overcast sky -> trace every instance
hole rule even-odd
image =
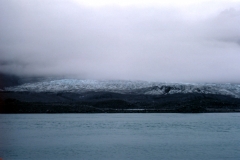
[[[83,79],[111,79],[144,80],[168,82],[231,82],[240,83],[240,1],[234,0],[218,0],[214,1],[204,0],[183,0],[179,1],[170,0],[166,2],[153,0],[122,0],[116,1],[110,0],[8,0],[0,0],[0,72],[22,75],[35,76],[62,76],[77,77]]]

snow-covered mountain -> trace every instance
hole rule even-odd
[[[97,91],[95,92],[102,91],[106,91],[120,93],[133,93],[137,94],[158,95],[162,95],[180,93],[195,93],[212,94],[229,95],[233,97],[240,98],[240,84],[215,84],[183,83],[161,83],[157,82],[135,81],[107,81],[89,80],[67,79],[63,79],[61,80],[56,80],[40,82],[32,83],[28,83],[17,86],[11,87],[6,87],[5,90],[8,91],[15,91],[44,92],[78,92]]]

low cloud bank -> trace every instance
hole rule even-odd
[[[59,76],[72,77],[86,79],[120,79],[177,82],[229,82],[240,83],[240,77],[240,2],[230,3],[219,3],[218,8],[208,9],[204,13],[204,4],[183,10],[182,8],[151,6],[144,7],[130,6],[122,7],[118,6],[92,7],[80,5],[72,1],[35,1],[21,0],[17,1],[0,1],[0,72],[22,76]]]

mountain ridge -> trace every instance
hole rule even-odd
[[[6,91],[11,91],[20,92],[24,91],[33,92],[87,92],[92,91],[101,92],[105,91],[110,92],[121,93],[125,94],[126,93],[140,94],[153,95],[161,95],[181,93],[194,93],[211,94],[228,95],[236,98],[240,98],[240,84],[232,84],[228,83],[224,84],[206,83],[163,83],[159,82],[137,81],[124,81],[120,80],[116,81],[110,80],[112,81],[89,80],[67,79],[57,80],[45,81],[41,82],[27,83],[20,85],[8,87],[3,88]]]
[[[37,82],[25,83],[20,85],[5,87],[4,90],[0,91],[0,113],[196,113],[219,112],[240,112],[240,84],[221,84],[207,83],[203,84],[197,83],[167,83],[140,81],[107,81],[89,80],[67,79],[62,79],[60,80],[48,80]]]

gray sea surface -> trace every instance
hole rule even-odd
[[[41,160],[45,159],[54,160],[73,160],[77,159],[86,160],[168,160],[240,160],[240,113],[218,113],[196,114],[157,114],[0,114],[0,157],[4,160]]]

